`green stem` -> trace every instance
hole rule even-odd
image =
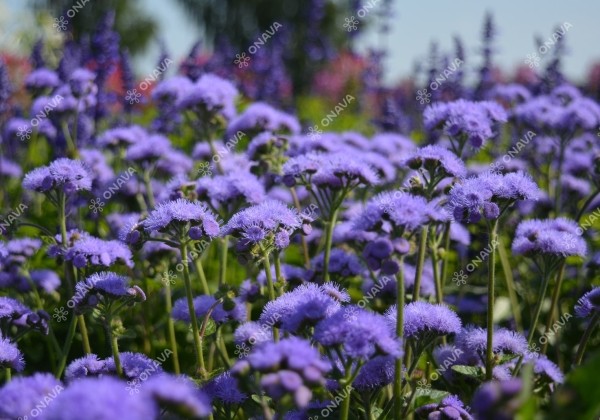
[[[594,191],[594,192],[585,202],[582,206],[574,220],[578,223],[579,223],[580,220],[585,211],[589,205],[595,198],[600,192],[600,188]]]
[[[57,371],[55,376],[58,380],[61,377],[65,367],[75,333],[76,330],[78,317],[72,315],[70,323],[68,329],[67,336],[63,348],[61,357]]]
[[[80,332],[82,336],[82,343],[85,355],[86,354],[91,354],[91,346],[90,346],[88,334],[84,316],[82,313],[81,315],[77,315],[78,319],[78,323]]]
[[[108,314],[107,314],[104,321],[104,325],[107,339],[111,345],[111,349],[116,370],[119,377],[123,377],[123,371],[120,359],[117,336],[112,332],[112,317]]]
[[[150,208],[155,208],[155,202],[153,190],[151,182],[151,169],[147,168],[143,170],[143,178],[146,189],[146,193],[148,201]]]
[[[531,325],[529,330],[527,342],[529,348],[533,340],[541,312],[542,307],[548,286],[551,275],[547,267],[544,267],[542,275],[542,283],[540,292],[537,297],[537,304],[535,309],[533,321]],[[516,376],[518,373],[523,361],[523,355],[519,359],[513,372],[513,376]]]
[[[194,260],[194,263],[199,276],[203,291],[204,294],[209,295],[210,295],[210,291],[206,277],[199,257]]]
[[[310,258],[306,238],[304,235],[300,235],[302,248],[303,252],[304,264],[306,269],[310,269]],[[290,190],[293,200],[295,206],[299,213],[302,209],[296,191],[295,187],[291,187]]]
[[[427,245],[428,229],[428,225],[421,228],[420,234],[420,238],[418,248],[418,255],[417,264],[415,270],[415,278],[413,290],[413,297],[412,301],[415,302],[419,299],[421,283],[422,275],[424,264]]]
[[[200,340],[200,348],[199,357],[201,369],[201,375],[203,380],[208,379],[208,372],[206,369],[204,360],[203,349],[203,343],[209,319],[216,306],[222,303],[223,299],[219,299],[213,303],[206,313],[204,317],[200,332],[198,336]],[[213,344],[211,349],[217,346]]]
[[[441,276],[442,288],[447,277],[448,265],[448,261],[450,249],[450,222],[446,222],[444,229],[444,235],[443,240],[444,254],[442,260]]]
[[[550,309],[547,321],[544,335],[546,335],[552,327],[555,317],[556,310],[558,306],[558,301],[560,297],[560,293],[564,276],[566,264],[566,259],[563,259],[560,264],[558,271],[556,282],[553,292],[552,296]],[[542,353],[545,354],[547,350],[549,343],[547,339],[542,348]]]
[[[227,261],[228,255],[228,241],[229,237],[227,235],[222,238],[221,243],[220,263],[219,270],[219,286],[225,284],[226,278]]]
[[[436,303],[441,304],[443,300],[442,281],[440,275],[438,263],[438,259],[437,250],[432,248],[431,251],[431,257],[433,270],[433,274],[435,283],[436,295]],[[436,244],[431,244],[434,246]]]
[[[11,370],[10,366],[5,368],[6,376],[6,383],[10,382],[12,377]]]
[[[175,374],[178,375],[180,374],[180,366],[178,356],[177,343],[176,339],[174,321],[171,316],[172,310],[172,299],[171,294],[170,281],[166,281],[166,292],[165,296],[166,302],[167,319],[167,323],[169,338],[170,345],[173,352],[173,366]]]
[[[486,360],[486,378],[488,381],[492,379],[493,369],[493,341],[494,325],[493,321],[495,292],[495,247],[493,247],[488,260],[488,297],[487,320],[487,337]],[[497,240],[497,219],[491,225],[489,229],[489,244],[495,244]]]
[[[397,307],[397,311],[396,334],[400,340],[403,340],[404,325],[403,320],[403,313],[405,297],[404,276],[404,264],[403,257],[399,257],[399,271],[396,275],[397,289],[397,298],[396,303]],[[398,358],[395,362],[395,377],[393,389],[395,406],[394,412],[396,420],[400,420],[400,416],[402,381],[402,358]]]
[[[337,220],[338,210],[336,209],[332,214],[330,220],[326,224],[326,233],[325,244],[324,257],[323,270],[324,282],[329,282],[329,263],[331,251],[332,243],[333,231]]]
[[[188,263],[188,249],[187,242],[181,241],[180,250],[184,271],[184,281],[186,292],[187,303],[192,325],[194,344],[194,348],[197,366],[199,366],[202,377],[206,377],[206,371],[204,362],[202,345],[199,333],[196,314],[193,301],[191,281],[190,279]]]
[[[279,293],[277,294],[281,294],[285,283],[282,274],[281,266],[280,255],[279,251],[276,251],[274,255],[275,278],[275,283],[278,285],[279,289],[278,288]]]
[[[269,298],[270,301],[273,301],[275,298],[275,294],[272,275],[270,267],[269,256],[268,252],[265,250],[263,250],[263,264],[266,275]],[[273,337],[275,342],[279,341],[279,333],[277,328],[273,328]]]
[[[514,319],[518,331],[523,332],[523,326],[521,312],[519,309],[519,304],[514,281],[510,264],[507,253],[502,243],[498,244],[498,253],[506,282],[507,289]]]
[[[591,320],[584,334],[581,339],[576,356],[575,363],[576,366],[580,365],[583,359],[583,355],[584,355],[587,344],[592,333],[597,324],[600,319],[600,312],[596,311]]]

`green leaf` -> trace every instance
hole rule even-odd
[[[414,403],[414,407],[417,408],[427,404],[438,403],[450,394],[448,392],[434,389],[427,389],[419,388],[416,393]]]
[[[475,378],[480,378],[482,377],[484,372],[482,367],[478,367],[463,365],[454,365],[453,367],[452,365],[452,370],[462,375]]]
[[[508,362],[514,359],[519,356],[512,354],[505,354],[507,355],[502,355],[497,362],[497,364],[503,364]]]

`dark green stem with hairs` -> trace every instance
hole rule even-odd
[[[494,359],[493,358],[493,339],[494,327],[493,318],[495,294],[495,256],[496,252],[495,247],[492,246],[492,250],[488,259],[488,297],[487,320],[487,337],[486,360],[486,378],[488,381],[492,379]],[[497,227],[498,223],[496,218],[489,226],[489,243],[494,245],[497,241]]]

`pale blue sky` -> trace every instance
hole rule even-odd
[[[391,81],[410,74],[414,61],[425,56],[432,40],[437,40],[441,48],[447,51],[453,47],[452,37],[456,34],[463,38],[468,56],[478,63],[478,58],[474,57],[479,43],[484,13],[488,10],[493,11],[499,31],[497,61],[504,69],[513,69],[524,61],[526,55],[535,51],[534,34],[546,39],[551,36],[554,26],[569,22],[572,26],[566,35],[570,53],[564,64],[564,70],[573,79],[580,80],[586,77],[590,64],[600,59],[600,26],[597,21],[600,16],[600,0],[509,0],[505,1],[489,0],[394,0],[395,16],[392,20],[391,32],[385,41],[389,48],[390,57],[386,64],[388,72],[386,80]],[[142,7],[159,22],[160,32],[174,58],[178,60],[185,56],[200,33],[173,0],[141,0]],[[136,72],[141,76],[152,71],[158,56],[158,46],[154,46],[136,61]],[[24,8],[25,0],[0,0],[0,15],[8,9],[13,16],[23,17],[27,12]],[[362,34],[359,44],[361,48],[380,42],[377,34]],[[28,19],[15,19],[23,22]]]

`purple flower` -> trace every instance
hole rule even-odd
[[[270,341],[272,334],[272,330],[270,326],[256,322],[245,322],[236,329],[234,335],[234,343],[239,346],[246,345],[254,346],[254,345]]]
[[[301,128],[297,119],[293,116],[278,110],[265,103],[259,102],[255,102],[250,105],[238,116],[230,121],[227,130],[227,137],[231,137],[237,132],[243,132],[258,133],[264,131],[269,131],[274,133],[281,132],[285,133],[298,134]]]
[[[206,295],[202,295],[194,298],[193,302],[196,316],[198,320],[203,320],[208,313],[209,309],[214,306],[210,316],[216,324],[221,324],[230,321],[236,321],[241,322],[246,319],[246,313],[245,306],[241,300],[237,299],[233,299],[234,306],[226,310],[223,303],[216,304],[217,299],[212,296]],[[176,301],[173,307],[172,316],[174,319],[190,323],[191,319],[187,302],[185,298],[181,298]]]
[[[514,418],[521,405],[519,400],[522,387],[521,379],[509,379],[511,380],[497,382],[497,381],[488,382],[481,385],[475,392],[471,405],[475,418],[482,419],[509,420]]]
[[[273,301],[268,302],[264,308],[260,318],[260,323],[275,326],[281,326],[285,331],[295,332],[306,326],[313,326],[321,320],[329,317],[339,310],[341,306],[339,301],[331,295],[330,289],[323,286],[319,286],[313,283],[308,283],[298,287],[290,292],[287,292]]]
[[[25,175],[23,182],[23,188],[40,192],[45,192],[54,188],[61,188],[67,193],[83,190],[91,190],[92,178],[82,162],[65,158],[61,158],[54,161],[47,167],[43,167],[37,168]]]
[[[142,223],[143,226],[147,232],[163,232],[171,229],[178,231],[183,227],[188,226],[190,236],[194,235],[193,239],[198,239],[202,236],[213,238],[219,234],[219,224],[213,215],[206,206],[198,202],[194,202],[184,199],[180,199],[159,204]]]
[[[493,336],[493,352],[497,354],[514,355],[523,355],[527,353],[528,346],[526,338],[519,333],[503,328],[499,328],[494,331]],[[456,345],[466,353],[475,356],[479,356],[480,360],[484,360],[487,346],[487,330],[482,328],[471,326],[467,326],[458,333],[455,340]]]
[[[101,272],[99,273],[94,273],[83,281],[78,282],[75,286],[75,294],[72,300],[77,311],[81,312],[87,309],[96,307],[98,304],[107,300],[118,299],[122,299],[134,301],[146,301],[146,296],[138,286],[128,287],[128,279],[115,273],[109,272]]]
[[[421,169],[427,170],[431,174],[435,174],[436,178],[440,179],[447,176],[463,178],[467,174],[463,161],[450,151],[438,145],[430,145],[419,149],[409,155],[405,161],[405,165],[414,170]]]
[[[354,223],[355,228],[360,230],[371,231],[378,230],[382,228],[389,230],[392,228],[400,230],[402,232],[406,231],[411,232],[430,222],[434,209],[433,204],[427,202],[425,198],[400,192],[385,192],[377,195],[368,202],[363,212],[355,219]]]
[[[0,417],[9,419],[26,418],[44,401],[49,407],[53,402],[53,398],[57,396],[60,392],[64,390],[62,383],[52,375],[48,373],[37,373],[32,376],[26,377],[15,377],[4,385],[0,390]]]
[[[157,418],[159,411],[155,404],[146,397],[136,393],[129,395],[125,382],[109,376],[98,378],[84,378],[77,381],[60,393],[43,412],[44,419],[53,420],[79,420],[84,412],[86,418],[109,419],[126,418],[132,420],[143,420]]]
[[[359,391],[371,391],[379,389],[393,382],[394,378],[395,366],[396,357],[392,356],[376,356],[365,363],[360,370],[352,386]]]
[[[106,360],[98,359],[98,356],[94,354],[89,354],[85,356],[74,360],[65,368],[65,379],[67,382],[71,382],[77,379],[93,376],[98,376],[109,373],[107,366]]]
[[[578,317],[585,318],[589,317],[593,314],[600,312],[600,287],[594,287],[593,289],[586,293],[580,298],[575,306],[575,312]]]
[[[240,171],[236,171],[222,175],[218,175],[213,178],[203,177],[199,179],[196,184],[196,191],[200,199],[205,200],[209,200],[214,207],[228,208],[228,206],[237,204],[238,208],[243,203],[247,203],[253,205],[264,201],[265,197],[265,192],[264,187],[255,175]]]
[[[52,89],[58,86],[60,82],[57,74],[53,71],[46,68],[41,68],[33,71],[25,78],[25,85],[28,90],[32,90],[36,91],[47,89]]]
[[[455,184],[449,194],[449,205],[457,221],[467,221],[473,223],[479,221],[482,216],[488,219],[497,219],[504,210],[518,200],[536,200],[540,195],[540,190],[532,179],[524,173],[520,172],[504,174],[495,174],[486,172],[475,177],[469,178],[460,183]]]
[[[226,372],[213,378],[203,387],[203,391],[212,399],[224,404],[241,404],[248,398],[247,394],[241,391],[238,387],[237,380],[231,376],[230,372]]]
[[[119,127],[107,130],[98,137],[96,141],[97,146],[102,148],[109,147],[124,147],[138,143],[143,143],[148,139],[148,134],[143,127],[135,125],[125,127]]]
[[[238,251],[243,251],[248,249],[252,245],[261,243],[268,248],[273,246],[280,250],[288,246],[289,241],[283,241],[277,235],[283,232],[290,236],[297,230],[308,224],[308,220],[296,211],[281,202],[273,200],[269,200],[245,209],[233,215],[226,225],[222,229],[221,236],[230,235],[241,239],[238,247]]]
[[[361,273],[365,269],[356,256],[341,249],[334,248],[330,253],[329,272],[331,278],[340,280],[346,278],[355,276]],[[311,269],[307,270],[304,276],[305,281],[321,283],[324,277],[324,253],[322,252],[311,260]]]
[[[427,341],[435,337],[459,333],[461,330],[461,321],[454,311],[442,304],[433,304],[426,302],[419,301],[410,303],[404,307],[404,334],[407,339],[422,340]],[[397,311],[395,305],[388,310],[386,314],[390,327],[395,329]]]
[[[127,160],[143,164],[151,163],[157,161],[172,150],[171,141],[166,137],[159,134],[148,135],[143,141],[135,142],[128,147],[125,157]]]
[[[89,265],[108,267],[120,262],[131,268],[133,264],[131,251],[121,242],[113,240],[107,241],[84,234],[67,249],[64,256],[66,261],[72,261],[74,266],[78,268],[83,268]]]
[[[330,370],[331,366],[324,360],[316,349],[310,346],[309,342],[292,336],[275,343],[271,342],[255,347],[247,358],[236,363],[232,369],[232,374],[238,377],[245,376],[251,371],[256,371],[262,373],[261,386],[269,396],[277,400],[286,395],[292,395],[297,406],[301,408],[306,407],[312,396],[311,388],[321,386],[325,384],[324,374]]]
[[[461,400],[457,396],[451,395],[446,397],[439,403],[434,403],[423,405],[416,410],[416,414],[421,418],[451,420],[471,420],[475,419],[469,414]]]
[[[213,74],[204,74],[191,87],[188,91],[184,93],[178,102],[179,109],[187,109],[199,112],[203,117],[206,112],[208,116],[217,115],[221,115],[230,121],[235,115],[235,100],[238,94],[237,89],[228,81]]]
[[[578,235],[580,229],[576,222],[566,218],[558,218],[556,219],[547,219],[543,220],[535,219],[524,221],[519,224],[516,231],[512,246],[512,251],[516,254],[520,254],[528,256],[542,255],[567,258],[567,256],[576,255],[583,257],[587,254],[587,246],[585,241],[582,237]]]
[[[125,378],[130,381],[144,381],[149,377],[163,373],[163,370],[160,364],[155,360],[141,353],[127,352],[121,352],[119,356]],[[116,374],[117,370],[113,358],[111,356],[105,360],[106,364],[106,371]]]
[[[398,358],[402,356],[402,347],[399,340],[393,335],[384,316],[361,309],[354,306],[345,307],[316,325],[314,333],[314,339],[325,347],[341,346],[349,358],[367,360],[377,355],[390,355]]]
[[[20,373],[25,367],[25,362],[22,354],[15,344],[8,339],[4,338],[0,335],[0,367],[5,368],[10,368]]]
[[[424,121],[425,127],[429,130],[443,128],[444,132],[452,138],[468,140],[474,148],[480,148],[486,140],[493,136],[493,128],[494,124],[507,121],[507,114],[496,102],[472,102],[461,99],[456,101],[447,103],[436,103],[427,107],[424,112]]]
[[[142,396],[152,401],[161,409],[169,411],[171,413],[176,413],[183,417],[201,418],[210,415],[212,410],[209,396],[203,391],[199,390],[194,381],[183,376],[176,377],[168,374],[157,374],[151,376],[144,384],[142,391]],[[231,392],[235,390],[228,390]]]

